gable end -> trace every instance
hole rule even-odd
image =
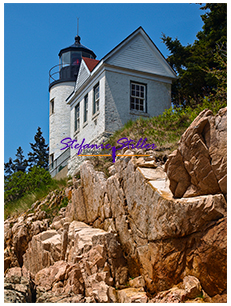
[[[77,79],[75,89],[75,91],[83,84],[90,75],[90,72],[84,60],[82,60],[81,63]]]
[[[103,59],[105,63],[115,66],[131,69],[163,76],[168,77],[174,79],[176,78],[176,74],[167,62],[161,53],[144,30],[140,27],[131,35],[110,52]]]

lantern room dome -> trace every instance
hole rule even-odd
[[[78,34],[75,38],[75,43],[68,47],[60,50],[59,54],[57,55],[60,57],[63,55],[61,54],[71,51],[81,51],[87,53],[88,56],[86,56],[82,55],[85,57],[89,57],[95,59],[96,57],[95,53],[91,50],[80,43],[81,38],[80,37]]]

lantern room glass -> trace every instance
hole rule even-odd
[[[66,52],[62,54],[61,61],[61,66],[63,67],[71,65],[70,64],[70,52]]]
[[[71,65],[78,66],[80,65],[82,52],[80,52],[72,51],[71,54]]]

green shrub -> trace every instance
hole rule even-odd
[[[44,186],[48,186],[52,183],[52,179],[49,172],[43,168],[38,167],[34,166],[29,173],[24,173],[20,171],[13,173],[10,177],[5,180],[4,185],[4,199],[5,203],[16,200],[22,197],[22,196],[31,192],[34,192],[38,190]]]
[[[49,183],[46,179],[47,184],[41,184],[41,180],[39,183],[40,185],[41,186],[29,191],[21,196],[20,198],[5,202],[4,209],[4,217],[5,219],[12,216],[25,212],[27,209],[31,208],[31,205],[35,202],[39,200],[40,201],[45,197],[46,197],[49,192],[56,190],[58,191],[67,185],[67,179],[63,179],[59,180],[51,179]],[[61,202],[62,207],[64,207],[68,204],[67,198],[64,198]]]

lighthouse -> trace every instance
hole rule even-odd
[[[60,50],[59,55],[59,63],[50,69],[49,74],[49,92],[50,96],[49,119],[49,169],[52,176],[53,176],[58,172],[66,165],[70,155],[69,149],[63,152],[60,149],[60,141],[65,138],[70,136],[70,105],[66,104],[66,100],[74,90],[76,81],[78,74],[80,65],[83,57],[94,59],[97,57],[94,52],[81,44],[79,34],[75,38],[75,42],[70,46]]]
[[[49,87],[50,99],[50,172],[53,177],[59,172],[58,177],[73,175],[78,171],[84,157],[76,154],[76,145],[63,147],[61,141],[66,138],[79,144],[84,140],[88,144],[100,144],[116,131],[121,128],[130,120],[135,120],[141,117],[148,118],[159,115],[171,106],[171,83],[178,77],[143,28],[139,27],[104,56],[100,61],[96,59],[94,52],[81,44],[79,35],[75,36],[75,43],[69,47],[62,49],[59,53],[59,64],[50,70],[50,82]]]

